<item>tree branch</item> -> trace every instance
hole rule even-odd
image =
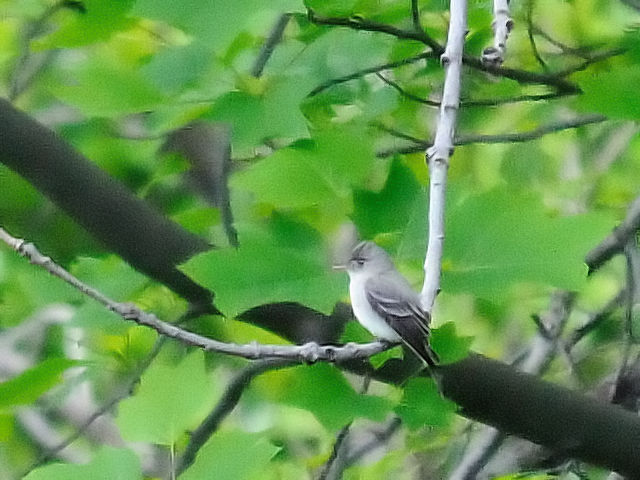
[[[426,154],[430,172],[429,217],[429,233],[427,251],[424,265],[425,277],[421,293],[421,302],[424,309],[430,313],[440,286],[441,264],[445,234],[444,221],[446,183],[449,159],[453,152],[453,141],[460,98],[462,63],[462,58],[467,25],[467,9],[466,0],[452,0],[450,6],[451,14],[447,44],[441,59],[445,70],[445,80],[437,127],[433,145],[427,149]]]
[[[640,195],[629,205],[625,218],[621,224],[608,236],[587,254],[585,262],[589,268],[589,273],[592,273],[614,256],[622,252],[627,242],[632,236],[637,234],[637,232],[640,227]]]
[[[504,62],[506,53],[506,45],[509,34],[513,26],[513,21],[509,15],[509,0],[493,0],[493,17],[492,28],[494,32],[494,39],[493,46],[484,49],[481,58],[482,62],[490,65],[499,66]]]
[[[350,360],[367,358],[390,348],[392,344],[381,342],[374,342],[366,344],[357,344],[349,343],[341,347],[331,345],[321,346],[314,342],[298,346],[276,345],[261,345],[257,343],[243,344],[226,343],[207,338],[193,333],[159,319],[153,314],[146,313],[132,304],[117,303],[97,290],[85,284],[47,257],[41,254],[33,244],[27,243],[8,234],[4,229],[0,228],[0,239],[32,263],[43,268],[53,275],[60,278],[84,294],[125,319],[153,329],[161,335],[178,340],[186,345],[198,347],[208,352],[217,352],[250,359],[277,358],[287,359],[302,363],[307,362],[326,361],[339,363]]]
[[[355,30],[359,30],[384,33],[400,39],[414,40],[423,43],[429,47],[437,54],[442,54],[444,50],[442,46],[422,29],[418,30],[404,30],[388,24],[380,23],[368,20],[361,17],[352,17],[348,18],[338,17],[319,17],[309,8],[308,13],[309,21],[317,25],[344,26]]]
[[[607,117],[600,115],[588,115],[564,121],[560,121],[551,123],[526,132],[519,132],[491,135],[462,135],[456,138],[453,142],[453,146],[461,146],[478,143],[490,144],[509,143],[517,143],[529,141],[537,139],[549,134],[576,128],[587,125],[607,121]],[[377,157],[387,157],[396,154],[403,154],[416,153],[430,147],[432,143],[422,140],[412,145],[402,147],[383,150],[376,153]],[[640,224],[640,217],[638,221]]]
[[[255,77],[260,77],[268,60],[271,56],[276,46],[281,40],[285,29],[291,17],[291,15],[287,13],[280,15],[261,48],[257,58],[251,69],[251,74]]]
[[[53,132],[14,107],[6,100],[0,98],[0,161],[19,174],[64,210],[94,237],[114,251],[135,268],[166,285],[195,305],[211,309],[212,293],[194,282],[177,269],[177,265],[185,261],[196,253],[208,250],[210,246],[206,241],[186,231],[182,227],[163,216],[61,139]]]
[[[333,86],[366,76],[366,75],[415,63],[428,58],[435,58],[437,55],[432,52],[423,52],[423,53],[397,61],[367,68],[344,76],[331,79],[315,87],[307,96],[312,97]]]
[[[545,371],[557,350],[560,337],[568,319],[575,296],[568,292],[561,291],[555,293],[552,297],[548,311],[540,319],[541,327],[538,333],[533,339],[526,355],[518,364],[518,369],[529,374],[540,375]],[[506,434],[492,427],[484,427],[472,439],[462,459],[449,477],[449,480],[463,480],[477,478],[478,474],[497,451],[506,438]]]
[[[502,67],[483,63],[481,58],[463,55],[462,60],[463,64],[472,68],[478,70],[498,76],[508,78],[524,84],[542,84],[552,86],[564,93],[580,93],[579,87],[561,77],[567,75],[563,71],[561,74],[555,73],[541,74],[523,70]],[[431,48],[432,54],[441,55],[444,51],[443,47],[429,36],[424,37],[420,32],[400,29],[391,25],[374,22],[358,17],[354,18],[318,17],[311,11],[309,18],[311,22],[321,25],[328,25],[348,27],[352,29],[384,33],[400,39],[405,39],[419,41]]]
[[[177,464],[176,474],[179,475],[192,465],[198,452],[215,431],[217,431],[221,423],[233,410],[237,405],[243,393],[254,378],[265,372],[286,367],[296,363],[286,359],[266,359],[254,363],[245,368],[232,379],[215,407],[202,423],[191,434],[189,442]]]
[[[640,419],[635,415],[620,408],[600,403],[595,400],[561,387],[544,382],[535,377],[516,371],[511,367],[478,355],[471,355],[465,359],[452,364],[436,366],[444,396],[460,405],[462,415],[494,426],[502,431],[514,434],[570,456],[632,476],[640,470],[640,456],[634,454],[636,445],[640,444]],[[227,344],[205,338],[161,321],[132,307],[115,303],[75,279],[48,259],[37,253],[34,248],[12,237],[0,228],[0,238],[36,264],[45,267],[54,274],[74,283],[88,295],[100,298],[114,311],[125,310],[123,317],[154,329],[161,334],[204,349],[252,359],[270,357],[286,359],[297,362],[330,361],[339,362],[367,357],[390,347],[379,342],[341,347],[310,344],[299,346],[260,345],[256,344],[241,345]],[[373,373],[373,378],[396,383],[402,380],[400,376],[383,368]]]

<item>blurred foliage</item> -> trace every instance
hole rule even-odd
[[[334,239],[342,224],[353,221],[361,236],[384,245],[416,288],[420,285],[427,237],[428,173],[422,153],[392,153],[414,144],[407,136],[427,141],[434,131],[438,110],[410,97],[439,100],[444,74],[437,58],[414,58],[425,50],[422,44],[380,33],[312,24],[305,11],[311,7],[319,16],[367,20],[412,29],[409,0],[191,0],[180,2],[165,0],[0,0],[0,94],[51,128],[90,159],[182,226],[221,246],[223,214],[200,197],[187,180],[188,162],[161,149],[167,134],[194,121],[229,123],[232,129],[231,206],[240,246],[214,249],[191,258],[181,270],[216,293],[216,304],[230,319],[202,318],[188,327],[227,341],[285,343],[281,337],[234,320],[242,312],[270,302],[297,302],[328,315],[348,294],[345,277],[330,271]],[[624,262],[615,260],[587,279],[583,258],[624,216],[626,206],[638,193],[640,138],[632,121],[640,120],[639,13],[618,0],[530,1],[511,3],[515,26],[509,39],[505,67],[561,76],[583,92],[546,100],[503,103],[508,98],[554,92],[549,85],[524,83],[465,67],[458,127],[459,137],[524,132],[591,113],[605,114],[610,121],[556,132],[525,143],[468,143],[456,148],[450,167],[442,290],[434,316],[433,345],[446,364],[466,356],[470,349],[508,361],[526,348],[537,329],[530,315],[544,312],[554,289],[577,291],[577,301],[566,328],[572,332],[624,286]],[[412,378],[400,387],[373,381],[365,393],[362,379],[325,364],[273,370],[255,379],[221,429],[208,440],[180,479],[313,479],[331,454],[336,433],[349,422],[355,437],[397,414],[403,421],[399,434],[345,471],[344,479],[442,478],[464,448],[464,423],[430,380]],[[146,363],[156,334],[122,320],[4,248],[0,249],[0,346],[7,361],[0,369],[0,478],[13,478],[31,468],[48,448],[25,425],[19,405],[42,413],[62,438],[79,427],[63,423],[60,409],[82,389],[92,392],[94,410],[118,395]],[[127,446],[115,449],[83,437],[72,445],[86,462],[39,465],[25,479],[132,479],[161,477],[131,442],[153,445],[167,470],[185,449],[190,433],[216,404],[229,381],[246,365],[243,361],[169,345],[144,371],[130,394],[107,416]],[[116,258],[24,180],[0,164],[0,224],[14,235],[26,238],[81,279],[118,301],[135,303],[171,322],[185,313],[185,302]],[[560,360],[552,362],[548,375],[555,380],[594,389],[618,366],[623,334],[623,314],[618,310],[573,349],[574,373]],[[470,2],[466,53],[477,56],[492,43],[491,2],[474,0]],[[418,1],[424,30],[442,44],[446,40],[448,1]],[[290,13],[286,27],[259,77],[250,74],[274,25],[283,13]],[[343,340],[366,341],[371,337],[355,324],[347,324]],[[403,355],[397,348],[371,360],[377,369]],[[404,60],[402,65],[380,69],[380,77],[362,70]],[[552,478],[543,474],[513,475],[500,478]],[[594,470],[590,478],[605,478],[606,472]],[[480,99],[495,105],[468,105]]]

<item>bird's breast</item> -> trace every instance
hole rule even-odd
[[[365,284],[354,279],[350,283],[350,294],[353,312],[357,319],[370,333],[379,338],[393,342],[400,341],[400,337],[387,323],[384,318],[374,311],[369,302],[366,295]]]

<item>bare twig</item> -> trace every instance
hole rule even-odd
[[[535,41],[534,35],[533,14],[534,0],[529,0],[527,6],[527,12],[526,16],[527,26],[527,32],[530,45],[534,56],[544,71],[548,71],[548,67],[546,63],[541,56],[538,50],[537,45]]]
[[[623,48],[617,48],[595,53],[590,56],[582,62],[574,66],[555,72],[554,75],[559,78],[566,77],[576,72],[584,70],[591,65],[598,62],[606,60],[610,58],[624,54],[627,50]]]
[[[342,428],[337,435],[330,456],[319,475],[318,480],[340,480],[343,468],[334,468],[336,461],[340,455],[345,441],[349,432],[352,423],[350,422]]]
[[[8,234],[4,229],[0,228],[0,239],[32,263],[45,269],[51,274],[60,278],[87,296],[95,300],[107,308],[125,319],[153,329],[161,335],[175,339],[185,344],[201,348],[209,352],[216,352],[251,359],[278,358],[291,360],[301,363],[310,363],[318,361],[324,361],[340,363],[349,360],[367,358],[390,348],[392,344],[381,342],[362,344],[349,343],[343,346],[326,345],[321,346],[313,342],[295,346],[283,345],[264,345],[253,342],[249,344],[237,344],[221,342],[198,335],[161,320],[153,314],[147,313],[133,305],[115,302],[97,290],[85,284],[47,257],[41,254],[33,244],[27,243]]]
[[[493,0],[493,18],[492,26],[494,33],[494,39],[493,46],[484,49],[481,58],[484,63],[490,65],[499,66],[504,62],[506,53],[506,45],[509,34],[513,26],[513,21],[509,15],[509,0]]]
[[[188,468],[194,461],[197,453],[211,436],[219,427],[222,421],[231,413],[238,403],[243,393],[253,379],[261,374],[271,370],[282,368],[295,364],[295,362],[285,359],[267,359],[252,364],[245,368],[233,378],[215,407],[202,423],[192,433],[188,444],[184,452],[178,461],[176,472],[178,475]]]
[[[541,74],[523,70],[509,68],[483,63],[480,58],[463,54],[462,63],[466,66],[498,76],[508,78],[524,84],[542,84],[552,86],[564,93],[579,93],[580,89],[574,84],[562,78],[559,74],[553,73]],[[310,21],[317,24],[348,27],[352,29],[379,32],[394,36],[397,38],[420,41],[431,48],[431,54],[436,55],[442,54],[444,50],[441,45],[426,34],[422,35],[418,32],[400,29],[391,25],[377,23],[360,18],[339,18],[327,17],[321,18],[310,12]]]
[[[490,144],[509,143],[519,143],[534,140],[542,137],[546,135],[591,124],[604,122],[608,118],[601,115],[587,115],[582,117],[564,121],[560,121],[551,123],[526,132],[519,132],[491,135],[462,135],[456,138],[453,142],[453,146],[461,146],[478,143]],[[382,150],[377,153],[377,157],[385,157],[396,154],[403,154],[416,153],[430,147],[431,143],[423,140],[418,143],[403,147]]]
[[[286,13],[279,16],[275,24],[261,48],[257,58],[251,69],[251,74],[255,77],[260,77],[277,44],[281,41],[284,31],[292,15]]]
[[[401,421],[399,417],[394,417],[387,425],[382,432],[375,434],[375,438],[351,452],[346,456],[344,468],[345,468],[360,460],[363,456],[384,444],[392,437],[401,425]]]
[[[585,261],[589,268],[590,273],[596,270],[616,254],[621,253],[629,238],[635,235],[640,227],[640,195],[630,205],[624,220],[619,226],[598,245],[587,254]]]
[[[518,96],[502,98],[467,100],[461,100],[460,107],[473,107],[496,106],[507,104],[534,101],[543,101],[570,95],[570,93],[554,92],[553,93],[520,95]],[[407,91],[397,83],[389,79],[377,71],[376,76],[384,82],[396,90],[404,97],[416,102],[435,107],[440,107],[440,102],[423,98]]]
[[[567,352],[571,351],[575,345],[583,339],[587,335],[595,329],[615,311],[622,303],[627,296],[626,289],[622,288],[604,307],[590,315],[584,324],[574,330],[565,342],[564,347]]]
[[[391,25],[372,21],[359,17],[351,17],[347,18],[335,17],[318,17],[312,10],[308,10],[308,15],[309,21],[315,24],[320,25],[345,26],[355,30],[359,30],[384,33],[402,39],[414,40],[423,43],[432,49],[435,53],[439,54],[443,53],[444,49],[436,40],[431,37],[421,28],[418,30],[404,30]]]
[[[392,69],[411,64],[430,58],[436,58],[436,54],[432,52],[423,52],[423,53],[397,61],[375,66],[360,70],[344,76],[331,79],[315,87],[308,95],[308,97],[312,97],[333,86],[366,76],[366,75],[386,70]]]
[[[429,216],[429,236],[426,257],[424,266],[425,278],[421,294],[422,307],[430,313],[440,286],[441,262],[445,235],[444,224],[445,197],[447,174],[449,159],[453,152],[453,142],[460,97],[463,49],[467,22],[467,7],[466,0],[452,0],[450,6],[451,15],[446,48],[441,59],[445,69],[445,79],[441,106],[433,145],[427,149],[426,154],[429,164],[430,175]]]

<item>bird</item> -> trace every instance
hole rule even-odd
[[[392,343],[403,343],[428,367],[435,367],[440,360],[429,344],[430,332],[430,314],[422,308],[418,294],[412,289],[408,281],[398,272],[386,251],[371,241],[363,241],[354,246],[347,264],[333,267],[339,270],[346,270],[350,279],[349,289],[352,308],[355,316],[361,325],[377,338]]]

